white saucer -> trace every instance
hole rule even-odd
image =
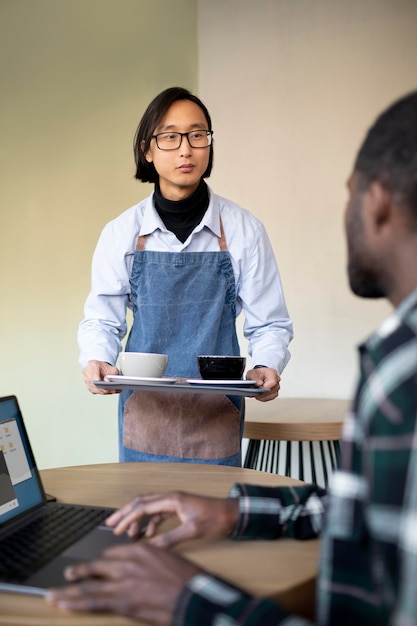
[[[113,382],[134,383],[141,383],[139,382],[148,383],[167,384],[171,384],[175,383],[179,379],[175,378],[161,377],[160,378],[144,377],[132,377],[120,375],[107,375],[106,378],[109,382]]]
[[[205,386],[209,385],[211,386],[244,387],[256,387],[256,382],[252,380],[226,380],[222,379],[218,380],[200,379],[187,379],[186,382],[195,385]]]

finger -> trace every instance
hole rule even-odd
[[[261,395],[256,397],[256,400],[263,402],[269,401],[275,399],[278,395],[278,387],[274,389],[269,391],[261,394]]]
[[[54,589],[47,592],[45,599],[48,603],[59,607],[59,608],[71,611],[105,611],[113,609],[113,600],[115,593],[115,587],[113,583],[107,583],[104,581],[97,581],[89,580],[75,585],[70,585],[64,588]]]
[[[115,535],[120,535],[126,533],[131,537],[137,536],[141,527],[141,523],[144,518],[145,517],[143,513],[133,513],[128,516],[121,518],[122,519],[113,517],[106,519],[106,526],[113,527],[113,531]]]
[[[132,501],[117,511],[108,518],[106,522],[108,526],[113,526],[115,534],[121,534],[127,531],[130,526],[135,523],[140,521],[144,516],[154,516],[178,514],[178,499],[175,499],[175,496],[166,496],[162,498],[158,495],[153,496],[136,498]]]
[[[64,571],[65,578],[69,581],[79,581],[91,577],[98,576],[102,577],[108,575],[108,573],[113,574],[112,570],[108,563],[105,559],[101,557],[88,562],[83,562],[67,567]]]
[[[110,515],[107,519],[108,524],[111,525],[116,524],[130,514],[143,514],[148,513],[149,515],[150,510],[145,510],[145,505],[150,502],[163,500],[166,499],[159,494],[150,494],[152,495],[137,496],[128,502]]]
[[[104,395],[110,392],[107,390],[96,387],[93,383],[94,382],[88,381],[90,382],[86,382],[86,386],[89,392],[95,395]]]
[[[160,548],[169,548],[187,540],[197,538],[201,535],[196,530],[195,526],[190,524],[185,523],[172,530],[155,536],[149,539],[149,543],[154,546]]]
[[[84,581],[97,578],[110,581],[122,579],[126,576],[126,569],[131,561],[130,557],[136,553],[140,556],[144,551],[136,548],[141,544],[134,545],[113,546],[105,550],[100,557],[92,560],[75,564],[66,568],[64,572],[65,578],[69,581]],[[120,550],[113,551],[116,546]]]
[[[86,385],[88,390],[93,394],[98,395],[108,395],[118,393],[122,392],[120,391],[122,390],[98,388],[94,385],[92,381],[89,381]]]
[[[164,520],[166,516],[160,515],[156,515],[149,519],[144,530],[144,534],[146,538],[150,538],[154,536],[160,523]]]
[[[140,499],[137,497],[132,500],[115,511],[108,517],[106,518],[105,522],[107,526],[114,526],[124,519],[128,514],[137,509],[140,505]]]

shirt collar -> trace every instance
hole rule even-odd
[[[417,308],[417,288],[411,294],[404,299],[400,304],[382,323],[376,332],[365,342],[360,347],[361,351],[367,348],[374,348],[383,340],[394,332],[413,309]]]
[[[221,236],[220,219],[220,214],[219,203],[217,197],[213,193],[210,187],[208,185],[209,197],[209,204],[206,212],[202,220],[196,230],[196,232],[203,229],[205,227],[211,230],[217,238]]]
[[[155,208],[153,201],[153,192],[146,200],[146,204],[141,225],[139,235],[148,235],[158,229],[165,232],[168,232],[162,220],[158,214]]]
[[[219,205],[216,197],[208,185],[209,197],[209,204],[207,210],[200,223],[196,228],[194,232],[199,232],[205,227],[211,230],[217,237],[221,237],[220,220],[220,214]],[[146,199],[146,205],[140,229],[139,235],[148,235],[158,229],[164,232],[168,232],[168,231],[156,210],[153,201],[153,193]]]

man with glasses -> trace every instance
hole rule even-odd
[[[168,354],[167,377],[199,378],[197,355],[240,355],[235,319],[242,310],[245,317],[244,330],[253,364],[245,376],[268,389],[260,398],[267,402],[278,395],[281,374],[289,359],[288,345],[292,337],[292,325],[288,315],[277,265],[269,239],[261,222],[247,211],[213,193],[204,180],[210,176],[213,160],[213,131],[209,112],[201,100],[183,88],[174,87],[161,92],[148,106],[136,131],[134,146],[137,179],[156,185],[151,195],[109,223],[102,232],[93,258],[92,288],[85,305],[85,317],[79,328],[80,359],[87,388],[93,393],[112,393],[93,384],[109,374],[119,374],[116,363],[127,328],[126,309],[133,310],[133,322],[126,345],[126,351]],[[241,466],[241,442],[243,429],[244,403],[241,396],[145,392],[126,390],[119,395],[119,457],[121,461],[162,461],[195,462]]]

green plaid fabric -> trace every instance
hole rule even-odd
[[[346,418],[343,430],[341,467],[333,476],[329,493],[314,485],[275,488],[235,485],[230,495],[240,499],[240,522],[232,537],[236,539],[277,538],[285,536],[306,540],[322,532],[322,548],[318,582],[316,623],[321,626],[368,626],[372,625],[417,626],[417,309],[417,289],[400,306],[368,341],[360,347],[360,377],[352,411]],[[175,626],[304,626],[310,622],[289,614],[276,603],[253,597],[223,580],[207,575],[200,575],[193,578],[181,594],[174,619]]]

